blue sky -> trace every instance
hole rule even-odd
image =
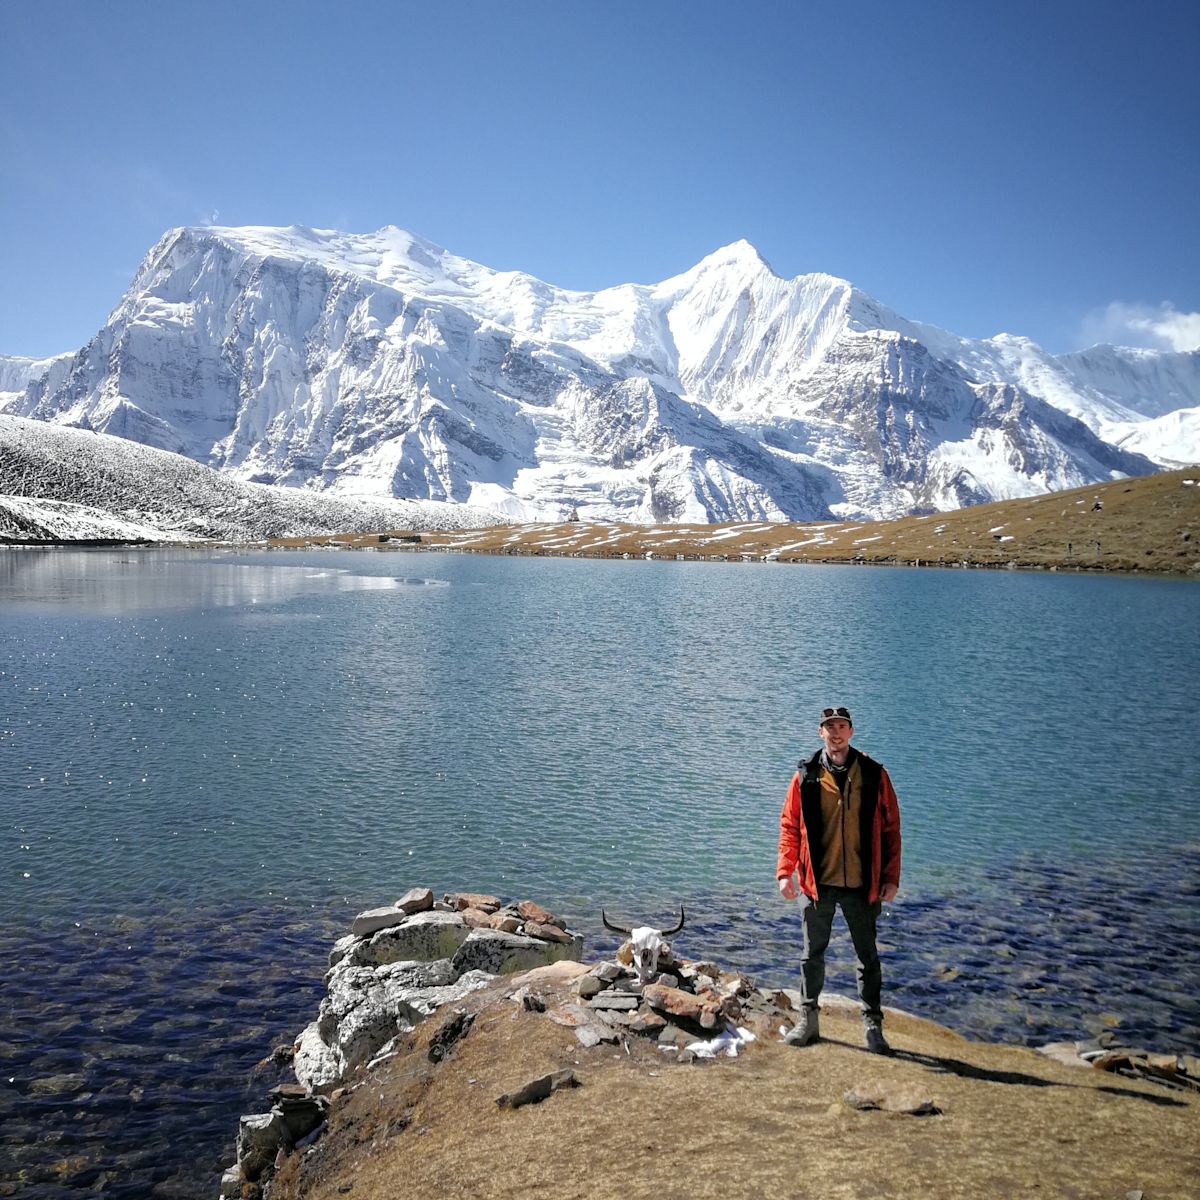
[[[0,353],[42,355],[79,347],[103,324],[148,248],[170,227],[188,224],[302,224],[363,232],[394,223],[486,264],[581,289],[666,278],[737,237],[751,241],[782,276],[821,270],[847,278],[902,314],[976,337],[1011,331],[1061,352],[1099,340],[1190,348],[1200,345],[1200,3],[1090,1],[811,4],[805,3],[537,0],[313,3],[5,0],[0,18]]]

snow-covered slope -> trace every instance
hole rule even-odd
[[[1157,418],[1123,423],[1114,423],[1108,427],[1107,435],[1111,441],[1125,449],[1141,454],[1167,467],[1188,466],[1200,461],[1200,407],[1175,410]]]
[[[1200,354],[1167,355],[1105,348],[1055,359],[1027,341],[1004,336],[979,343],[903,319],[840,279],[818,274],[782,280],[746,242],[733,243],[663,283],[570,293],[524,274],[482,267],[393,226],[364,236],[295,228],[175,229],[153,249],[105,326],[76,356],[33,379],[8,412],[103,431],[188,456],[239,478],[333,492],[482,503],[524,518],[557,517],[574,504],[585,517],[643,520],[805,519],[839,515],[883,516],[1041,492],[1155,468],[1135,446],[1164,461],[1200,455],[1200,446],[1163,458],[1159,436],[1138,437],[1140,423],[1200,402]]]
[[[25,357],[0,355],[0,410],[18,403],[29,384],[35,380],[43,381],[46,386],[56,387],[75,357],[68,353],[52,357],[37,359]]]
[[[241,541],[277,536],[397,529],[467,529],[500,523],[503,519],[488,510],[433,502],[339,498],[310,491],[244,483],[184,457],[111,436],[0,415],[0,538],[168,540],[211,538]]]

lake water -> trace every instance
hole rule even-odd
[[[0,554],[0,903],[6,976],[0,1019],[2,1180],[45,1194],[211,1195],[240,1111],[261,1109],[266,1090],[253,1064],[306,1023],[318,1003],[325,950],[357,908],[388,901],[413,884],[540,899],[570,916],[596,953],[613,944],[599,928],[599,906],[627,919],[664,919],[681,898],[691,914],[679,950],[742,967],[762,982],[796,982],[795,911],[776,897],[773,875],[779,804],[798,757],[816,747],[815,715],[826,702],[851,705],[858,745],[887,764],[901,801],[905,844],[902,895],[883,918],[886,1000],[978,1036],[1037,1042],[1115,1028],[1132,1043],[1192,1051],[1200,1040],[1200,737],[1200,587],[1182,580],[820,566],[595,561],[355,552],[7,551]],[[845,939],[835,946],[830,988],[853,990]]]

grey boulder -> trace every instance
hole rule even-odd
[[[494,974],[509,974],[527,970],[564,959],[580,960],[582,951],[582,937],[573,934],[567,943],[550,942],[493,929],[480,928],[471,931],[454,953],[453,964],[459,973],[478,970]]]
[[[379,966],[401,961],[427,961],[451,957],[467,937],[470,930],[459,914],[427,911],[404,918],[403,923],[382,929],[350,949],[343,959],[359,966]]]

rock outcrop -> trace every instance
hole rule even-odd
[[[441,1008],[491,984],[495,977],[581,957],[583,939],[547,910],[529,900],[503,906],[499,898],[473,893],[451,893],[436,902],[430,889],[412,888],[391,905],[364,911],[353,920],[350,933],[334,944],[317,1018],[302,1031],[293,1047],[292,1066],[299,1084],[275,1089],[270,1112],[242,1116],[237,1141],[237,1162],[223,1176],[221,1196],[241,1195],[268,1177],[291,1150],[321,1127],[330,1100],[355,1072],[388,1058],[396,1039]],[[470,1026],[469,1019],[450,1020],[444,1042],[447,1047]],[[483,916],[482,926],[470,914]]]
[[[487,985],[494,976],[522,971],[561,959],[581,957],[582,938],[557,925],[523,918],[520,905],[502,907],[499,898],[465,893],[450,894],[436,904],[429,889],[413,889],[392,905],[362,912],[353,921],[351,934],[335,943],[325,981],[327,991],[316,1018],[299,1036],[294,1062],[297,1079],[315,1092],[327,1092],[340,1084],[348,1073],[382,1052],[388,1043],[439,1008]],[[473,912],[497,917],[512,929],[476,925],[469,916]],[[552,915],[535,905],[537,917]]]

